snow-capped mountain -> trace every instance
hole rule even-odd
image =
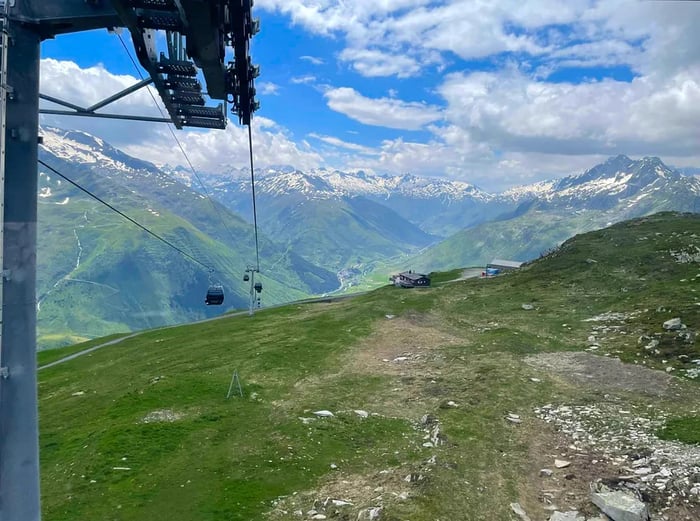
[[[686,176],[666,166],[658,157],[646,157],[636,161],[620,154],[582,173],[565,177],[557,181],[551,181],[514,189],[501,195],[521,201],[518,208],[496,220],[457,233],[413,259],[411,265],[419,269],[438,269],[484,263],[495,257],[530,260],[576,234],[601,228],[617,222],[662,211],[700,212],[700,180],[692,176]]]
[[[384,175],[365,171],[345,172],[337,170],[319,169],[303,171],[289,167],[276,167],[255,170],[257,191],[273,196],[282,196],[299,193],[309,199],[323,199],[349,197],[369,197],[385,199],[400,195],[423,199],[432,199],[439,198],[457,201],[469,198],[482,201],[492,200],[494,196],[469,183],[439,178],[428,178],[407,174],[399,176]],[[249,172],[244,170],[229,169],[223,174],[200,173],[199,176],[207,187],[211,187],[222,193],[249,190]],[[194,186],[197,182],[190,171],[180,168],[167,169],[171,175],[187,180],[187,184]]]
[[[626,156],[619,155],[580,174],[566,177],[554,182],[544,184],[541,191],[536,194],[536,206],[541,209],[606,210],[616,210],[621,213],[638,212],[648,208],[652,208],[672,196],[681,205],[700,196],[700,180],[694,177],[686,176],[668,167],[658,157],[645,157],[639,160],[633,160]]]
[[[382,205],[412,224],[433,235],[443,236],[495,216],[514,207],[520,201],[513,198],[507,199],[489,194],[466,182],[437,178],[427,178],[409,174],[398,176],[383,175],[368,171],[344,172],[338,170],[322,169],[303,171],[288,167],[256,169],[256,194],[269,206],[280,209],[301,204],[305,201],[311,204],[321,201],[350,201],[362,198]],[[223,175],[200,173],[199,177],[208,191],[231,209],[250,217],[250,177],[243,172],[230,169]],[[198,180],[192,180],[192,174],[179,169],[177,176],[189,176],[191,187],[198,189]]]

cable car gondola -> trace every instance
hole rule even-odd
[[[248,282],[250,279],[249,275],[247,274],[249,273],[245,273],[243,277],[243,281],[246,282]]]
[[[258,282],[254,284],[254,288],[257,293],[261,293],[262,289],[262,284],[259,282]]]
[[[221,305],[224,300],[224,295],[223,286],[219,285],[212,285],[208,288],[205,300],[205,305]]]

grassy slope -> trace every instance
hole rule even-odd
[[[533,441],[542,433],[531,425],[532,407],[550,402],[588,403],[601,398],[601,391],[576,388],[522,363],[524,354],[585,348],[592,323],[583,320],[607,311],[640,312],[627,324],[631,334],[610,338],[601,349],[650,366],[663,367],[662,359],[680,369],[685,363],[680,354],[698,355],[698,343],[685,344],[660,335],[662,350],[657,355],[637,345],[637,336],[659,332],[663,321],[677,315],[692,329],[700,328],[700,315],[694,288],[698,264],[677,264],[668,252],[700,243],[700,218],[667,214],[576,237],[555,254],[517,273],[491,279],[466,280],[415,291],[386,287],[353,300],[329,304],[299,305],[261,312],[253,318],[241,317],[149,333],[40,373],[40,395],[43,509],[46,519],[255,520],[292,518],[295,507],[307,511],[322,492],[346,481],[357,506],[370,504],[377,484],[387,489],[383,519],[422,521],[441,519],[509,520],[509,502],[535,497],[527,477]],[[435,449],[422,448],[424,433],[415,424],[425,412],[438,416],[449,443]],[[681,416],[689,414],[694,401],[621,395],[641,406],[662,407]],[[240,373],[246,397],[224,399],[233,369]],[[148,412],[167,409],[181,417],[173,423],[141,423]],[[339,413],[335,418],[304,424],[299,419],[321,408]],[[403,365],[381,361],[410,351],[421,356]],[[502,419],[507,412],[520,413],[527,421],[517,429]],[[408,488],[410,498],[399,502],[388,492],[391,486]],[[428,478],[413,486],[401,481],[409,472],[422,472]],[[380,414],[363,420],[350,412],[357,407]],[[428,470],[419,463],[434,453],[440,463]],[[283,507],[275,509],[275,498],[297,492]],[[698,386],[691,385],[688,392],[697,400]],[[337,519],[356,519],[356,512],[343,514]],[[535,310],[522,310],[522,303],[533,303]],[[449,399],[461,404],[456,409],[445,405]],[[529,379],[536,376],[543,381],[535,386]]]
[[[294,251],[320,266],[335,270],[380,258],[390,257],[403,252],[411,252],[434,241],[432,237],[410,224],[388,208],[363,198],[349,199],[306,200],[302,197],[292,197],[288,199],[263,198],[260,206],[266,209],[260,224],[267,235],[292,246]]]
[[[243,270],[256,259],[252,228],[239,217],[211,204],[207,199],[154,170],[129,174],[109,169],[93,169],[90,165],[69,163],[47,154],[49,162],[130,216],[202,263],[215,269],[214,279],[227,289],[224,308],[208,309],[202,304],[209,281],[206,268],[194,263],[64,182],[42,173],[40,177],[42,193],[39,200],[38,289],[40,303],[38,322],[40,347],[45,348],[121,331],[135,330],[198,319],[219,314],[222,310],[247,306],[249,286],[242,281]],[[263,260],[260,279],[264,287],[263,302],[268,305],[297,299],[335,289],[338,283],[335,274],[312,264],[300,257],[292,250],[274,243],[262,235],[260,245]]]

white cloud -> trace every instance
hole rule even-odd
[[[379,153],[376,149],[355,143],[345,141],[333,136],[329,136],[312,133],[309,136],[332,146],[348,150],[366,155],[378,155]]]
[[[280,86],[272,82],[258,82],[256,85],[257,92],[263,95],[279,95]]]
[[[321,65],[325,63],[325,62],[322,58],[314,56],[304,55],[305,56],[300,56],[300,59],[308,62],[314,65]]]
[[[178,133],[179,139],[196,168],[211,172],[220,172],[231,166],[240,168],[249,166],[248,129],[231,123],[224,131],[207,131],[185,130]],[[259,116],[252,119],[254,160],[256,167],[264,167],[272,165],[288,164],[303,169],[318,168],[323,162],[323,158],[317,153],[299,146],[288,136],[286,131],[271,120]],[[181,157],[178,146],[171,139],[169,144],[162,143],[150,150],[143,151],[153,161],[165,157]],[[171,151],[168,155],[164,155],[161,146]]]
[[[477,2],[470,0],[357,0],[350,2],[339,0],[259,0],[258,7],[288,15],[292,22],[317,35],[342,37],[346,48],[339,53],[342,60],[350,62],[356,71],[367,76],[394,75],[401,77],[414,76],[427,67],[454,56],[467,60],[488,58],[503,53],[517,53],[550,63],[551,68],[627,64],[643,72],[676,70],[680,67],[695,62],[700,54],[700,36],[697,29],[700,23],[700,10],[694,2],[648,2],[635,0],[552,0]],[[387,57],[398,57],[402,63],[393,66]]]
[[[141,80],[130,75],[116,75],[108,71],[102,64],[83,69],[73,62],[47,58],[41,60],[41,71],[40,92],[85,107],[89,106],[136,83]],[[159,112],[146,89],[150,89],[159,100],[154,88],[147,87],[129,95],[105,107],[101,112],[128,113],[135,110],[137,114],[152,116],[160,116]]]
[[[292,77],[290,80],[291,83],[296,84],[309,84],[313,83],[317,80],[316,76],[312,75],[302,75],[304,76],[300,76]]]
[[[417,75],[421,69],[419,63],[414,59],[408,56],[402,55],[393,55],[374,49],[363,49],[347,48],[340,53],[339,58],[343,61],[350,62],[355,70],[362,75],[367,77],[390,76],[396,75],[399,79]]]
[[[632,82],[609,80],[577,84],[536,81],[516,72],[457,74],[450,75],[439,89],[448,104],[444,117],[473,138],[499,149],[558,154],[594,154],[623,152],[633,154],[697,154],[698,137],[700,133],[700,66],[672,76],[648,76],[635,78]]]
[[[406,130],[418,130],[429,123],[439,120],[442,116],[439,108],[422,103],[414,102],[407,102],[392,98],[367,98],[351,88],[343,87],[329,89],[324,93],[329,107],[333,110],[341,113],[364,124]]]

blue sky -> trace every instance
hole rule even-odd
[[[369,169],[384,173],[455,177],[492,190],[578,172],[613,154],[656,155],[675,165],[700,166],[700,36],[700,3],[572,0],[478,2],[474,0],[257,0],[253,14],[261,19],[261,31],[254,39],[252,55],[263,71],[256,84],[262,106],[253,123],[257,165],[290,164],[300,168]],[[95,101],[135,81],[136,73],[118,38],[106,30],[59,37],[42,45],[42,91],[75,101]],[[182,163],[166,128],[147,124],[125,124],[65,117],[45,119],[45,123],[90,131],[133,154],[157,162]],[[199,169],[216,172],[245,165],[245,132],[232,122],[227,131],[183,131],[178,134]],[[115,107],[116,112],[154,113],[153,101],[143,92]]]

